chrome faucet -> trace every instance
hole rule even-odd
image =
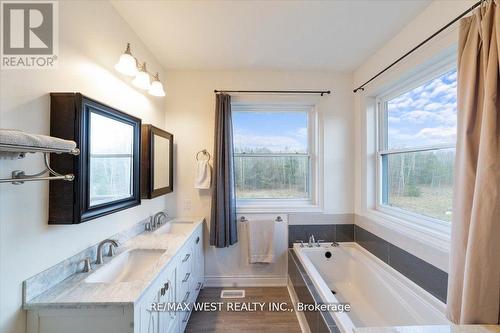
[[[153,217],[152,225],[151,226],[153,230],[156,229],[163,224],[162,220],[162,216],[165,219],[167,219],[167,214],[162,211],[156,213]]]
[[[315,242],[315,238],[314,235],[310,235],[308,243],[308,247],[311,248],[313,247]]]
[[[316,247],[321,247],[321,243],[326,241],[324,240],[317,240],[316,243]]]
[[[96,264],[98,265],[103,263],[103,257],[102,250],[103,246],[109,243],[110,244],[110,248],[108,254],[108,256],[114,256],[113,247],[118,247],[118,243],[114,240],[110,239],[106,239],[99,243],[99,244],[97,248],[97,257],[95,263]]]

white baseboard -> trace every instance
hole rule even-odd
[[[302,333],[311,333],[311,331],[309,327],[305,316],[303,312],[301,312],[295,311],[295,313],[299,322],[299,324],[301,328]],[[288,280],[287,287],[289,293],[293,304],[295,309],[297,308],[298,297],[291,282],[291,281]]]
[[[205,276],[205,281],[204,286],[209,287],[276,287],[278,286],[283,287],[287,286],[287,277],[273,277],[251,276]]]

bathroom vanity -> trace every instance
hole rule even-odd
[[[165,307],[170,303],[191,303],[195,302],[204,282],[203,220],[175,219],[154,230],[142,233],[130,239],[118,247],[116,255],[112,257],[104,257],[104,264],[95,266],[92,271],[76,273],[43,293],[25,302],[24,307],[28,312],[27,333],[34,333],[173,333],[183,332],[192,311],[183,309],[176,310]]]

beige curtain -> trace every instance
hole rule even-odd
[[[499,63],[500,45],[498,39],[500,35],[500,11],[494,0],[487,1],[470,16],[460,20],[458,55],[458,117],[457,154],[455,166],[455,182],[447,307],[449,320],[458,324],[498,324],[500,315],[500,111]]]

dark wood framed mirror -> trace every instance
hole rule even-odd
[[[150,124],[144,124],[142,127],[142,154],[141,158],[142,168],[141,193],[142,198],[146,198],[151,199],[168,193],[173,192],[173,135]]]
[[[71,182],[51,182],[49,186],[49,224],[71,224],[83,222],[140,204],[140,170],[141,120],[83,95],[79,93],[51,93],[51,135],[75,141],[81,152],[79,156],[73,156],[55,155],[51,156],[51,164],[59,170],[75,174],[75,180]]]

